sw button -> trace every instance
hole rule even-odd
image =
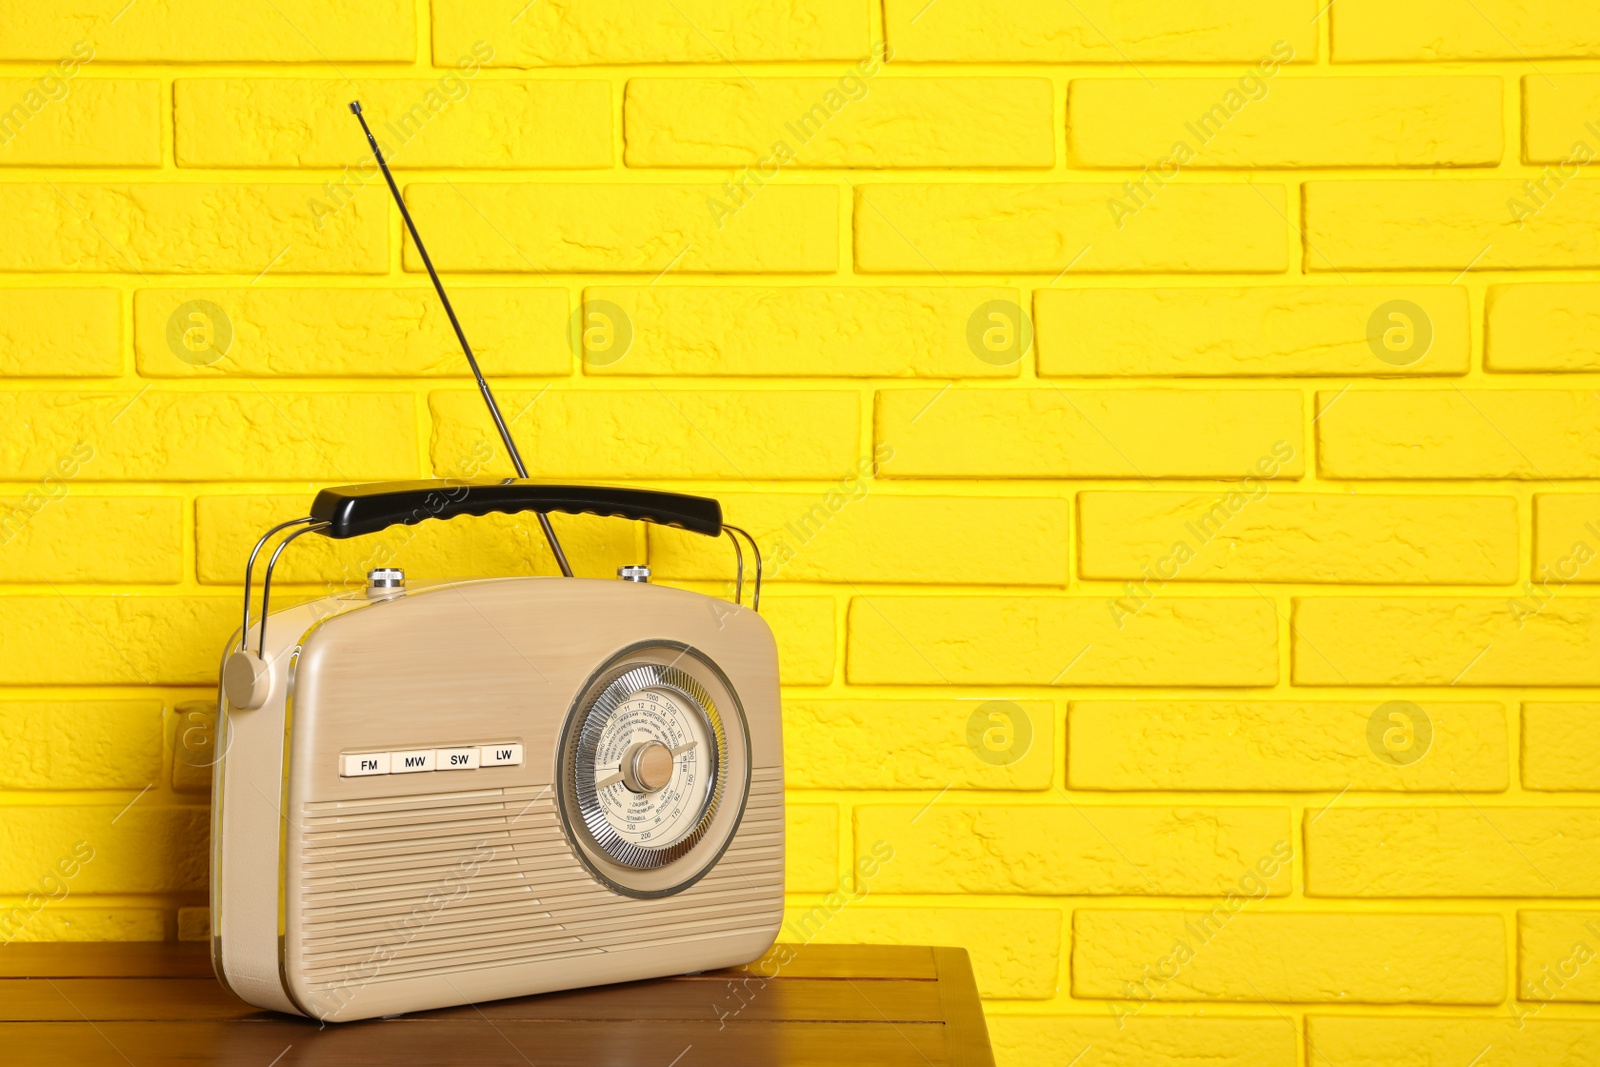
[[[481,763],[483,767],[500,766],[514,766],[521,765],[523,761],[523,746],[519,744],[503,744],[481,747]]]
[[[480,751],[478,747],[442,749],[436,750],[436,770],[446,770],[474,769],[479,766]]]

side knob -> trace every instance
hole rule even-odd
[[[266,701],[272,687],[271,666],[254,652],[246,650],[232,652],[225,662],[222,675],[223,692],[230,704],[239,709],[250,710],[261,707]]]

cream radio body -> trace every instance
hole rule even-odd
[[[777,654],[771,632],[758,614],[762,563],[753,537],[725,523],[715,500],[649,490],[533,483],[358,102],[351,104],[519,477],[505,480],[379,483],[322,490],[307,516],[267,530],[245,566],[243,619],[223,662],[211,828],[212,953],[215,972],[238,996],[255,1005],[336,1022],[740,964],[758,958],[774,941],[783,915],[783,797]],[[341,540],[404,524],[492,513],[534,513],[563,577],[470,580],[407,590],[397,572],[376,571],[367,590],[269,612],[273,568],[293,540],[308,533]],[[641,582],[576,579],[548,517],[550,512],[591,513],[665,524],[732,541],[739,565],[734,603]],[[266,563],[258,622],[251,617],[252,573],[264,546],[281,534]],[[755,586],[750,608],[743,607],[743,536],[754,556]]]
[[[781,925],[783,882],[782,754],[776,647],[758,612],[724,600],[633,581],[517,577],[365,591],[292,606],[250,626],[225,665],[212,814],[213,963],[219,979],[256,1006],[338,1021],[747,963],[770,947]],[[519,509],[493,501],[474,509],[465,489],[461,513]]]

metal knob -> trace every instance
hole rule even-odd
[[[405,579],[403,569],[387,567],[374,569],[368,572],[367,596],[372,597],[386,597],[403,593],[405,588]]]
[[[646,565],[629,565],[618,568],[617,574],[622,580],[637,583],[648,583],[651,575],[651,569]]]

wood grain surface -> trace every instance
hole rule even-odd
[[[204,946],[184,944],[68,944],[12,944],[0,949],[0,1063],[48,1067],[157,1067],[214,1064],[260,1067],[470,1064],[474,1067],[726,1067],[882,1065],[886,1067],[994,1067],[968,956],[963,949],[840,945],[778,946],[758,963],[723,971],[507,1000],[334,1026],[259,1010],[236,999],[212,978]]]

